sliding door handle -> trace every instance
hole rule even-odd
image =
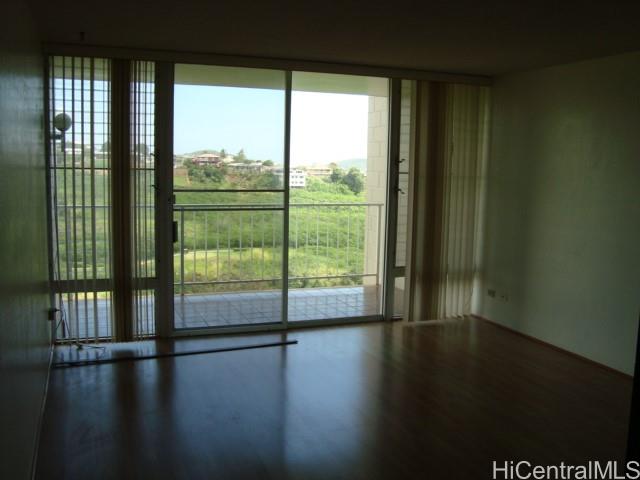
[[[178,223],[177,221],[173,221],[172,224],[172,242],[175,243],[178,241]]]

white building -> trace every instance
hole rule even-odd
[[[306,177],[307,175],[305,171],[297,169],[291,169],[290,174],[289,183],[291,188],[302,188],[306,187]]]
[[[306,188],[306,179],[307,175],[305,171],[297,169],[290,169],[289,184],[290,188]],[[277,175],[282,182],[283,174],[283,167],[278,167],[273,169],[273,173]]]

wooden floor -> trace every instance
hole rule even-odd
[[[522,460],[550,464],[623,459],[632,382],[628,378],[477,319],[468,319],[407,325],[402,323],[309,329],[270,335],[178,340],[178,350],[287,338],[299,340],[298,345],[53,370],[39,451],[37,478],[93,479],[367,479],[385,478],[476,479],[491,478],[491,460]]]

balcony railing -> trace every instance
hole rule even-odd
[[[178,223],[178,241],[174,248],[174,283],[180,293],[235,290],[243,284],[253,284],[255,289],[278,288],[282,279],[282,265],[283,255],[282,226],[284,211],[283,206],[262,204],[248,205],[209,204],[205,205],[174,205],[174,218]],[[365,277],[375,278],[375,284],[379,283],[380,236],[383,203],[298,203],[290,205],[289,228],[289,283],[294,286],[333,286],[337,282],[343,284],[361,284]]]
[[[282,279],[283,248],[282,225],[284,214],[284,206],[267,204],[237,205],[222,204],[192,205],[174,205],[174,217],[178,224],[178,238],[174,246],[174,286],[179,294],[242,289],[243,284],[255,284],[255,289],[277,288]],[[379,284],[381,241],[382,203],[299,203],[290,205],[289,230],[289,286],[333,286],[362,284],[364,278],[375,278],[375,284]],[[57,207],[59,222],[66,227],[59,232],[57,260],[63,277],[55,280],[56,290],[62,292],[107,291],[110,287],[110,266],[108,218],[110,206],[62,206]],[[99,219],[97,234],[75,243],[67,242],[73,236],[67,231],[72,221],[65,218],[78,218],[79,225],[83,216],[88,217],[87,224],[95,217]],[[141,258],[141,262],[148,262],[152,270],[154,261],[153,235],[149,234],[148,258]],[[87,255],[75,260],[72,252],[87,250]],[[154,206],[143,206],[146,211]]]

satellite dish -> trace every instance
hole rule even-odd
[[[72,118],[68,114],[64,113],[60,113],[55,116],[53,123],[55,129],[61,132],[66,132],[72,125]]]

